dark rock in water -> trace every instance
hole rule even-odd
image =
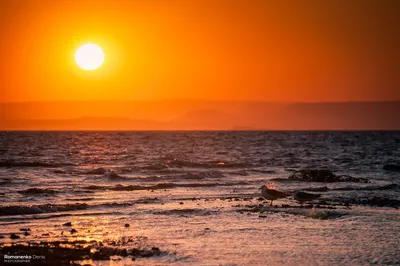
[[[146,258],[158,255],[160,255],[161,252],[159,248],[154,248],[154,247],[150,250],[145,250],[135,249],[137,248],[132,249],[132,251],[131,255],[136,256],[134,257],[139,257]]]
[[[63,226],[72,226],[72,223],[70,222],[66,222],[68,223],[64,223]]]
[[[123,226],[127,228],[130,227],[130,224],[127,223]]]
[[[355,178],[348,175],[336,175],[331,172],[332,171],[326,170],[303,169],[301,170],[296,171],[289,176],[288,179],[293,180],[303,181],[316,182],[329,182],[327,183],[336,182],[349,182],[368,183],[368,180],[363,178]]]
[[[127,249],[122,249],[120,255],[125,257],[128,256],[128,253]]]
[[[32,235],[27,231],[25,231],[24,234],[24,236],[27,236]]]
[[[69,233],[73,234],[79,232],[75,229],[73,229],[69,231],[71,232]]]
[[[10,235],[10,238],[13,239],[18,239],[21,237],[17,235],[13,233],[13,234]]]
[[[400,165],[391,164],[387,164],[383,166],[383,170],[393,172],[400,172]]]
[[[95,260],[108,260],[110,259],[110,255],[99,252],[95,252],[92,256],[92,259]]]
[[[31,231],[31,229],[29,228],[21,228],[18,230],[23,231],[25,232],[26,231]]]

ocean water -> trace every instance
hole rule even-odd
[[[400,172],[396,166],[400,166],[400,132],[224,132],[183,132],[0,132],[0,247],[18,243],[24,244],[57,241],[85,241],[121,249],[158,247],[162,252],[149,258],[138,258],[133,262],[130,256],[117,257],[113,260],[88,260],[84,263],[96,265],[191,265],[400,265]],[[325,183],[287,180],[290,174],[299,169],[314,169],[329,170],[336,174],[368,179],[369,183],[359,182],[343,182]],[[270,183],[278,190],[292,193],[297,190],[311,191],[321,194],[321,198],[311,203],[300,204],[291,197],[275,200],[272,206],[260,196],[259,186]],[[30,234],[24,235],[20,228],[30,228]],[[13,232],[21,238],[9,238]],[[62,225],[71,221],[72,227]],[[77,231],[71,234],[71,227]]]

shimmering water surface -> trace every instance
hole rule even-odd
[[[151,258],[137,258],[135,265],[329,265],[400,264],[400,172],[386,165],[400,165],[400,132],[23,132],[2,132],[0,138],[0,244],[64,240],[93,240],[128,249],[136,247],[157,247],[166,252]],[[293,171],[306,168],[330,170],[335,173],[367,178],[370,183],[353,183],[349,182],[327,183],[290,181],[286,180]],[[296,190],[315,189],[322,194],[321,199],[308,205],[300,205],[290,197],[274,201],[274,206],[261,199],[258,188],[264,183],[272,183],[276,189],[291,193]],[[129,265],[134,263],[130,257],[114,261],[86,261],[98,265]],[[72,234],[63,224],[70,221],[77,232]],[[19,228],[31,228],[31,235],[23,236]],[[22,236],[18,239],[10,239],[11,232]]]

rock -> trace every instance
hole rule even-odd
[[[157,247],[152,247],[152,249],[151,250],[156,253],[160,253],[160,249]]]
[[[123,226],[127,228],[130,227],[130,224],[127,223]]]
[[[21,228],[18,230],[26,232],[27,231],[31,231],[31,229],[29,228]]]
[[[120,253],[120,255],[124,257],[128,256],[128,252],[127,249],[122,249]]]
[[[383,166],[383,170],[391,172],[400,172],[400,165],[390,164],[386,164]]]
[[[92,255],[92,259],[95,260],[108,260],[110,259],[110,255],[102,253],[103,252],[96,252]]]
[[[363,178],[355,178],[348,175],[336,175],[331,172],[332,171],[326,170],[303,169],[301,170],[296,171],[289,176],[288,179],[293,180],[303,181],[314,182],[329,182],[327,183],[336,182],[349,182],[368,183],[368,180]]]
[[[17,235],[13,233],[13,234],[10,235],[10,238],[13,239],[18,239],[21,237]]]
[[[151,251],[142,251],[140,255],[142,256],[140,257],[147,258],[154,256],[154,253]]]
[[[69,231],[71,232],[69,233],[73,234],[79,232],[75,229],[73,229]]]
[[[66,222],[68,223],[64,223],[63,226],[72,226],[72,223],[70,222]]]
[[[25,231],[24,234],[24,236],[27,236],[32,235],[27,231]]]
[[[41,235],[43,236],[49,236],[49,233],[45,233],[43,234]]]

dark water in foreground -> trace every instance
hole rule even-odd
[[[0,244],[19,243],[35,243],[39,241],[101,241],[106,245],[119,248],[159,247],[164,253],[150,258],[138,258],[139,265],[304,265],[331,265],[400,264],[400,171],[396,166],[400,165],[400,132],[24,132],[2,132],[0,136],[0,234]],[[272,183],[279,190],[290,192],[307,189],[320,191],[321,199],[308,206],[300,205],[291,198],[274,201],[275,208],[260,199],[258,187],[265,183]],[[370,183],[339,182],[329,183],[291,181],[286,178],[296,169],[327,169],[335,173],[368,179]],[[97,265],[123,265],[132,263],[131,257],[123,257],[119,261],[85,261]],[[20,228],[31,228],[30,236],[21,234]],[[70,221],[77,233],[61,225]],[[20,238],[11,240],[10,233],[16,233]]]

